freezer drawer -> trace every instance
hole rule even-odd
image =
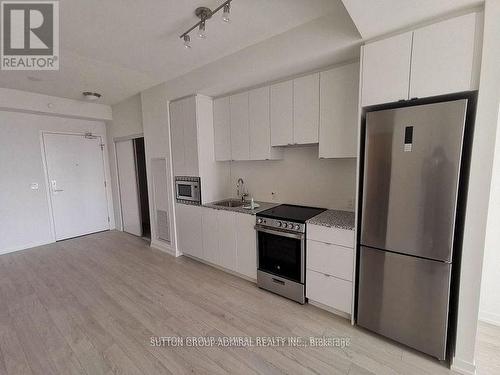
[[[361,247],[360,254],[360,264],[357,323],[361,326],[435,357],[441,360],[445,359],[451,270],[451,264],[392,253],[365,247]]]

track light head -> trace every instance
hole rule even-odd
[[[186,33],[183,37],[184,43],[184,47],[187,49],[191,48],[191,39],[189,35],[187,34]]]
[[[229,23],[230,21],[230,3],[226,3],[225,5],[224,3],[222,19],[225,22]]]

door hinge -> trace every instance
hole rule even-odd
[[[103,143],[101,144],[100,145],[101,150],[104,150],[105,143],[104,145]]]
[[[108,219],[107,217],[108,220],[108,224],[110,221],[110,217],[108,215]]]
[[[105,179],[104,184],[104,186],[107,187],[107,183]]]

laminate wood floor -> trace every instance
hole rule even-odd
[[[0,256],[0,374],[89,374],[174,374],[193,373],[216,374],[445,374],[452,373],[441,364],[411,350],[350,325],[348,321],[310,305],[301,305],[259,289],[254,284],[185,257],[176,258],[149,248],[142,239],[121,232],[111,231]],[[350,346],[344,348],[332,347],[155,347],[150,345],[151,336],[213,336],[269,336],[302,337],[333,336],[351,338]],[[482,324],[480,334],[484,339],[478,347],[479,374],[499,374],[499,332]]]

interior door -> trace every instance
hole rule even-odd
[[[55,229],[56,241],[109,229],[109,221],[105,181],[103,153],[101,146],[102,141],[101,137],[85,137],[81,135],[55,134],[43,134],[51,200]]]
[[[139,201],[139,196],[137,174],[135,152],[133,140],[119,141],[115,143],[118,172],[119,186],[123,231],[139,236],[142,236],[141,215]]]

